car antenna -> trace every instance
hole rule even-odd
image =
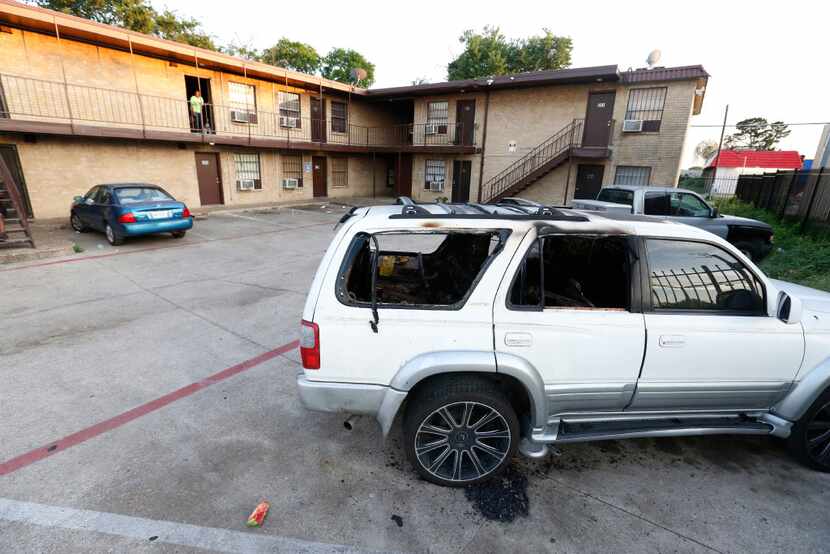
[[[374,244],[375,245],[375,254],[372,259],[372,265],[371,269],[372,273],[371,280],[371,307],[373,320],[368,321],[373,332],[377,334],[378,330],[379,317],[377,307],[376,279],[378,268],[378,262],[380,251],[379,244],[375,235],[369,235]]]

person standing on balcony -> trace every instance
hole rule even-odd
[[[203,119],[202,115],[203,111],[204,100],[201,95],[201,91],[197,89],[189,100],[192,119],[192,130],[197,131],[201,131],[203,127],[202,123]]]

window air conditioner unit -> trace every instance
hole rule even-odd
[[[254,190],[255,186],[255,180],[251,179],[244,179],[238,181],[238,188],[243,191],[248,190]]]
[[[434,181],[430,182],[430,191],[433,192],[443,192],[444,188],[444,182],[442,181]]]
[[[623,125],[622,132],[641,132],[643,128],[643,120],[624,120]]]
[[[242,110],[231,110],[230,112],[231,120],[236,123],[249,123],[249,112]]]
[[[282,180],[282,185],[283,189],[290,190],[296,189],[298,186],[298,179],[294,178],[286,178]]]
[[[425,134],[428,135],[433,135],[438,134],[439,130],[439,125],[435,124],[427,124],[425,127]]]
[[[299,118],[284,116],[280,116],[279,121],[280,126],[286,128],[297,128],[297,119]]]

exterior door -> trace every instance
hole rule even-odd
[[[201,205],[210,205],[223,204],[223,198],[222,185],[218,154],[216,153],[209,153],[195,152],[197,178]]]
[[[469,202],[470,191],[471,171],[472,164],[471,161],[464,161],[454,160],[453,165],[452,192],[452,202],[464,203]]]
[[[313,169],[313,197],[323,197],[327,196],[327,157],[317,156],[312,157]]]
[[[645,328],[642,314],[633,309],[591,307],[587,305],[566,307],[564,302],[556,302],[556,276],[552,268],[568,268],[573,258],[561,250],[541,247],[547,258],[542,266],[539,241],[529,232],[510,264],[493,305],[495,345],[497,363],[507,365],[509,356],[521,358],[535,368],[544,383],[549,416],[575,412],[622,411],[631,400],[641,366],[645,344]],[[635,264],[633,270],[617,267],[618,274],[593,279],[595,283],[605,278],[612,279],[624,292],[629,271],[635,275],[639,271]],[[596,287],[583,289],[589,296]]]
[[[412,192],[412,154],[400,154],[396,160],[397,168],[396,192],[397,196],[411,196]]]
[[[574,195],[574,199],[588,199],[592,200],[596,199],[602,186],[604,171],[604,165],[593,165],[579,164],[577,171]]]
[[[473,145],[475,141],[475,99],[471,100],[458,100],[456,104],[456,143],[467,146]]]
[[[609,145],[615,97],[615,92],[611,91],[609,92],[597,92],[589,94],[586,115],[584,125],[584,129],[582,147],[606,147]]]
[[[631,410],[694,410],[711,409],[748,410],[769,408],[790,388],[801,363],[804,345],[802,330],[799,325],[788,325],[767,313],[763,282],[747,267],[720,246],[698,241],[646,239],[645,244],[648,266],[648,280],[644,315],[648,336],[643,368]]]
[[[311,127],[311,138],[312,142],[326,142],[326,124],[325,99],[311,97],[310,101]]]

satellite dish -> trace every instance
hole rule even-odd
[[[366,70],[362,68],[353,68],[350,73],[353,82],[357,83],[358,82],[366,79],[368,75]]]
[[[661,52],[659,49],[655,49],[648,55],[647,62],[649,68],[653,68],[660,60],[661,56]]]

